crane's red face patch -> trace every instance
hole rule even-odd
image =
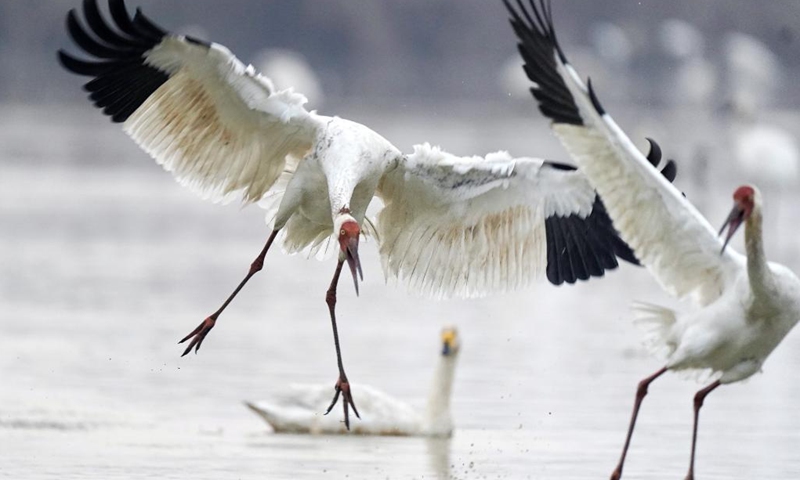
[[[750,216],[754,208],[755,199],[756,193],[753,187],[745,185],[738,187],[733,196],[734,200],[734,205],[731,211],[721,229],[718,235],[722,235],[726,227],[729,229],[726,237],[722,245],[721,254],[724,252],[727,245],[736,231]]]
[[[351,239],[358,240],[360,233],[360,228],[357,222],[353,221],[348,221],[343,223],[339,232],[339,240],[343,250],[345,250],[346,246]]]
[[[338,238],[341,250],[348,264],[353,278],[357,296],[359,291],[358,284],[358,280],[359,276],[363,281],[363,274],[358,253],[358,246],[360,231],[358,223],[352,220],[343,222],[338,233]]]
[[[740,186],[734,193],[733,197],[735,202],[744,213],[745,218],[749,217],[754,207],[755,195],[754,189],[750,186],[744,185],[746,186]]]

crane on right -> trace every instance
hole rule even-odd
[[[668,294],[692,302],[692,309],[686,313],[650,304],[635,304],[635,318],[648,327],[649,340],[667,353],[666,365],[638,383],[630,422],[620,459],[611,476],[612,480],[621,478],[626,455],[641,404],[651,383],[668,371],[704,370],[713,372],[713,381],[694,396],[694,420],[690,461],[686,479],[693,480],[699,412],[707,395],[721,386],[743,380],[760,371],[763,363],[800,319],[800,279],[787,267],[767,260],[762,234],[762,196],[754,185],[742,185],[733,192],[733,208],[718,233],[677,188],[662,177],[603,108],[589,80],[584,83],[559,46],[554,28],[550,0],[530,0],[527,6],[520,0],[503,0],[510,15],[527,76],[533,82],[531,91],[542,113],[551,120],[551,128],[599,194],[621,238],[631,246],[636,256]],[[740,225],[744,225],[745,251],[744,256],[727,246]]]

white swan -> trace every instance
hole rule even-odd
[[[450,402],[456,362],[460,348],[460,344],[456,329],[451,327],[442,331],[442,348],[440,358],[433,379],[430,395],[424,412],[377,389],[366,385],[358,385],[360,421],[352,422],[348,431],[341,419],[323,414],[330,403],[331,385],[322,385],[292,385],[287,394],[273,401],[245,402],[248,407],[270,424],[276,433],[347,434],[449,437],[453,430]]]

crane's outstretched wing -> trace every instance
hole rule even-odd
[[[163,31],[139,11],[131,18],[122,0],[108,0],[113,26],[105,21],[95,0],[83,0],[83,12],[88,28],[82,25],[74,9],[67,15],[67,28],[73,40],[86,53],[97,58],[90,61],[78,59],[60,50],[59,59],[66,70],[94,78],[85,85],[91,101],[115,122],[123,122],[123,130],[179,181],[214,199],[230,198],[234,193],[241,194],[245,202],[256,202],[266,193],[284,170],[293,168],[295,162],[311,147],[316,129],[315,118],[304,109],[305,97],[290,90],[276,91],[269,80],[255,71],[252,66],[245,66],[223,46]]]
[[[707,304],[719,297],[726,282],[731,280],[743,262],[741,256],[728,248],[721,256],[722,242],[712,227],[672,184],[659,174],[600,105],[590,83],[584,84],[559,47],[553,27],[549,0],[530,0],[530,11],[518,0],[513,7],[509,0],[503,0],[511,16],[511,24],[519,40],[519,50],[525,63],[524,69],[529,79],[535,83],[531,90],[543,114],[552,120],[552,128],[601,197],[619,234],[633,249],[637,258],[646,266],[665,290],[678,297],[690,295],[701,304]]]
[[[386,206],[378,215],[377,228],[385,275],[399,279],[421,293],[439,297],[456,296],[471,297],[518,288],[544,273],[553,284],[570,283],[603,275],[605,271],[618,267],[617,257],[637,263],[630,249],[617,235],[601,201],[582,173],[571,166],[530,158],[513,159],[507,152],[498,152],[484,157],[457,157],[426,144],[415,146],[413,152],[382,178],[378,193]]]

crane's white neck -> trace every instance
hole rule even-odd
[[[769,294],[775,291],[775,282],[773,274],[769,267],[764,248],[762,230],[763,217],[760,202],[756,202],[751,213],[746,221],[745,228],[745,245],[747,256],[747,264],[748,276],[751,288],[756,297]]]
[[[338,235],[338,233],[341,229],[343,224],[346,222],[353,222],[360,223],[352,216],[347,208],[343,208],[343,209],[334,214],[333,229],[335,235]]]
[[[423,428],[429,435],[436,436],[447,436],[451,435],[453,428],[452,416],[450,408],[452,388],[454,379],[455,368],[457,353],[450,355],[441,355],[438,365],[435,372],[427,405],[423,420]]]
[[[361,211],[365,212],[383,174],[391,163],[400,153],[392,144],[370,129],[358,123],[335,117],[329,120],[325,129],[317,140],[318,144],[327,145],[315,154],[327,179],[331,208],[334,215],[344,207],[352,210],[357,219]]]

